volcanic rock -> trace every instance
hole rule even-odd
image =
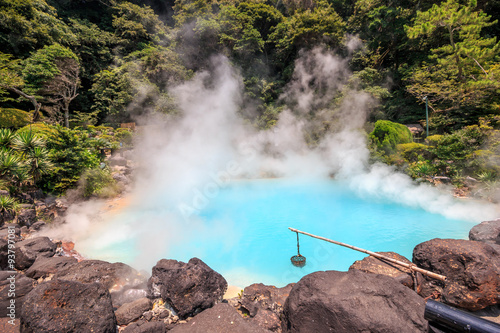
[[[25,209],[20,212],[18,216],[17,221],[20,226],[24,226],[29,227],[37,221],[37,217],[36,212],[34,209]]]
[[[245,321],[237,311],[231,306],[225,303],[220,303],[204,311],[192,318],[189,322],[175,326],[172,330],[168,331],[171,333],[232,333],[236,332],[241,333],[263,333],[268,331],[252,323]]]
[[[358,270],[352,270],[348,272],[329,271],[312,273],[302,278],[292,289],[284,305],[284,317],[282,323],[283,332],[398,332],[402,333],[427,332],[427,322],[424,318],[425,302],[418,294],[391,278],[383,275],[366,273]]]
[[[498,220],[485,221],[475,226],[470,230],[469,235],[469,239],[475,241],[481,241],[486,243],[493,247],[496,251],[500,253],[500,219],[496,219]]]
[[[385,275],[396,279],[397,281],[411,289],[415,290],[414,281],[416,278],[417,282],[417,292],[419,287],[423,281],[423,277],[421,273],[416,272],[412,274],[411,270],[405,267],[371,256],[367,256],[361,260],[355,261],[349,268],[349,270],[357,269],[364,272]],[[409,264],[413,264],[408,259],[394,252],[376,252],[384,256]]]
[[[120,263],[113,263],[97,260],[85,260],[80,262],[70,265],[64,267],[57,272],[53,277],[58,279],[76,281],[84,283],[89,283],[98,282],[103,284],[111,293],[116,292],[122,292],[123,290],[139,286],[145,284],[145,278],[134,269],[126,264]]]
[[[38,221],[34,223],[30,226],[30,230],[37,231],[38,231],[44,227],[46,226],[46,222],[42,221]]]
[[[24,304],[20,313],[21,329],[23,333],[51,332],[56,333],[80,332],[111,333],[116,333],[116,321],[109,292],[102,284],[98,283],[85,284],[73,281],[53,280],[41,284],[34,289],[26,296]]]
[[[27,277],[22,274],[15,271],[0,271],[0,317],[6,317],[11,311],[6,307],[10,306],[11,299],[15,299],[15,313],[18,313],[20,310],[24,301],[25,297],[33,288],[37,281]],[[13,292],[16,295],[12,295]]]
[[[152,275],[148,282],[148,287],[150,292],[153,297],[161,296],[163,300],[169,303],[181,319],[211,307],[222,299],[227,287],[227,282],[221,275],[213,270],[201,260],[197,258],[193,258],[187,263],[171,260],[161,259],[152,270]]]
[[[413,262],[423,268],[447,277],[442,293],[442,300],[451,305],[473,311],[482,309],[490,305],[499,303],[500,289],[500,266],[499,253],[486,243],[474,241],[447,239],[432,239],[432,240],[419,244],[413,250]]]
[[[139,321],[132,323],[125,328],[122,332],[123,333],[165,333],[166,331],[166,325],[161,321],[157,321],[147,322],[143,320],[139,320]]]
[[[26,276],[36,279],[48,277],[51,274],[55,274],[59,270],[69,265],[77,263],[77,261],[75,258],[67,257],[50,257],[48,258],[40,256],[35,261],[31,267],[25,272]]]
[[[114,312],[116,317],[118,325],[126,325],[135,320],[139,319],[143,313],[151,309],[153,303],[147,298],[142,298],[133,302],[124,304]]]
[[[36,237],[19,242],[15,244],[15,267],[18,269],[23,270],[30,267],[35,261],[37,257],[41,256],[44,257],[50,257],[54,255],[57,247],[48,237]]]
[[[119,307],[126,303],[130,303],[142,298],[147,297],[147,290],[145,289],[132,288],[130,289],[125,289],[124,288],[122,292],[112,292],[111,294],[112,298],[113,306],[118,307]]]
[[[250,317],[249,320],[268,330],[275,331],[280,329],[281,323],[280,319],[283,311],[283,306],[294,284],[290,284],[282,288],[278,288],[274,286],[270,286],[261,283],[257,284],[253,284],[245,288],[242,296],[239,302],[242,308],[247,311]]]

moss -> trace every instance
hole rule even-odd
[[[19,128],[24,126],[30,123],[32,117],[31,113],[19,109],[9,108],[0,108],[0,128]]]

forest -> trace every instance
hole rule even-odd
[[[158,113],[175,115],[178,111],[170,89],[208,67],[211,56],[222,53],[241,71],[245,91],[241,115],[254,127],[264,130],[274,127],[283,108],[280,96],[291,79],[296,61],[301,54],[318,46],[349,57],[350,83],[379,100],[371,110],[366,128],[373,160],[391,164],[420,181],[434,182],[436,177],[446,179],[458,189],[477,188],[477,195],[496,201],[496,188],[500,173],[498,159],[500,155],[500,51],[499,0],[448,0],[444,1],[412,0],[207,0],[135,0],[0,0],[0,187],[10,192],[12,196],[0,196],[0,209],[7,211],[16,205],[15,193],[28,189],[42,189],[45,193],[60,194],[77,185],[82,175],[89,180],[86,195],[104,195],[102,189],[113,182],[108,170],[98,167],[102,159],[98,148],[131,145],[133,134],[127,129],[119,128],[121,123],[132,122],[144,115]],[[403,124],[418,124],[430,131],[414,137]],[[309,142],[312,146],[329,125],[311,134]],[[362,41],[362,46],[351,54],[349,43],[354,39]],[[426,105],[430,114],[426,122]]]

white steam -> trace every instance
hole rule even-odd
[[[141,139],[136,145],[135,152],[137,168],[134,187],[130,195],[132,204],[120,214],[105,221],[92,224],[91,219],[80,211],[67,215],[68,229],[82,251],[108,248],[128,237],[136,239],[142,253],[135,253],[138,267],[149,267],[176,246],[182,246],[183,237],[219,237],[225,235],[223,243],[230,248],[241,236],[233,221],[221,220],[208,228],[197,215],[231,179],[276,176],[281,177],[326,178],[331,176],[348,183],[351,189],[361,196],[388,200],[413,207],[417,207],[452,218],[467,219],[477,222],[498,217],[498,212],[493,205],[456,200],[450,195],[429,186],[415,184],[408,176],[395,172],[391,167],[379,164],[368,165],[369,154],[363,129],[369,109],[377,102],[367,93],[346,88],[350,74],[346,60],[319,49],[304,54],[296,63],[294,77],[281,98],[286,107],[274,129],[259,132],[243,121],[238,112],[242,104],[243,84],[240,76],[224,57],[214,58],[212,68],[195,76],[192,80],[172,90],[181,112],[179,116],[164,118],[158,117],[142,130]],[[314,133],[320,133],[313,145],[305,139],[314,137]],[[359,47],[353,38],[351,48]]]

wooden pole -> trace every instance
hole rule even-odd
[[[315,235],[292,228],[288,228],[293,232],[299,233],[315,238],[338,245],[349,248],[356,251],[362,252],[383,260],[402,266],[414,271],[419,272],[425,275],[438,280],[445,282],[447,277],[421,268],[412,263],[409,264],[389,257],[383,255],[372,251],[367,250],[354,246],[344,243],[328,239],[327,238]]]

